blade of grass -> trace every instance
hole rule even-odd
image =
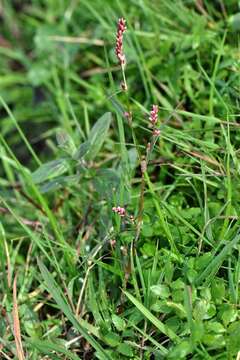
[[[154,339],[154,338],[145,332],[143,331],[138,327],[134,324],[130,322],[128,323],[141,334],[145,339],[149,340],[152,344],[156,346],[157,350],[158,348],[162,354],[162,355],[166,356],[168,354],[168,350]]]
[[[41,165],[41,161],[40,160],[33,149],[29,142],[25,136],[17,121],[15,117],[6,103],[0,94],[0,101],[3,107],[9,116],[15,127],[19,133],[19,134],[26,146],[30,153],[33,157],[39,167]]]
[[[227,32],[225,30],[220,47],[218,49],[218,53],[216,59],[212,76],[211,81],[210,93],[209,102],[209,113],[212,117],[214,114],[214,100],[215,84],[217,73],[219,66],[220,60],[223,54],[223,50],[226,38]]]
[[[22,175],[26,183],[30,188],[33,193],[36,197],[39,202],[46,213],[49,221],[55,234],[57,239],[58,239],[60,245],[68,249],[67,253],[65,250],[64,255],[67,260],[70,267],[71,268],[72,267],[72,263],[70,258],[70,254],[73,252],[72,248],[68,245],[64,238],[62,233],[61,232],[59,225],[53,213],[49,207],[46,200],[45,199],[40,192],[38,188],[34,183],[32,179],[32,176],[30,175],[28,170],[23,166],[21,164],[18,160],[5,140],[0,133],[0,140],[5,148],[6,150],[15,162],[16,170],[17,168]]]
[[[180,339],[177,334],[176,334],[167,326],[157,318],[141,303],[134,297],[128,292],[126,290],[124,293],[127,297],[136,307],[158,330],[162,333],[169,337],[172,341],[179,342]]]

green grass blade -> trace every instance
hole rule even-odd
[[[15,117],[6,103],[2,96],[0,94],[0,101],[5,110],[9,116],[15,127],[19,133],[19,134],[26,146],[30,153],[31,154],[38,165],[39,167],[41,164],[41,162],[35,152],[24,134],[22,130],[18,124],[16,119],[15,118]]]
[[[177,342],[180,340],[177,334],[176,334],[167,326],[157,318],[141,303],[128,292],[126,290],[124,293],[127,297],[136,307],[158,330],[167,336],[172,340]]]

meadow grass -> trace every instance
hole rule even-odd
[[[0,49],[0,162],[0,359],[97,359],[101,360],[206,359],[230,360],[240,358],[239,284],[240,279],[239,184],[239,51],[240,11],[238,1],[151,0],[51,0],[13,1],[3,0],[0,9],[1,24]],[[126,62],[119,66],[115,51],[118,18],[126,19],[127,30],[123,34],[123,50],[119,44],[118,54],[124,51]],[[158,106],[158,121],[155,125],[153,104]]]

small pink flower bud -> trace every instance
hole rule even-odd
[[[113,247],[115,247],[116,243],[116,240],[115,239],[111,239],[110,241],[110,245]]]
[[[154,137],[155,136],[159,136],[161,132],[160,131],[159,129],[154,129],[153,132]]]
[[[128,120],[129,124],[131,124],[132,118],[132,112],[131,111],[129,112],[127,111],[123,113],[124,117]]]

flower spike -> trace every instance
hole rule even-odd
[[[125,66],[126,62],[126,60],[125,56],[123,52],[123,34],[126,30],[126,21],[124,18],[120,18],[118,21],[118,25],[116,37],[116,43],[115,52],[117,57],[119,61],[119,63],[122,67]]]

